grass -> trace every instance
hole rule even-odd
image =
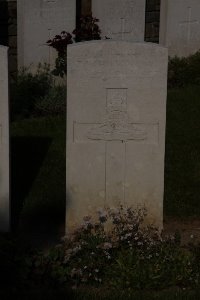
[[[200,120],[200,86],[189,86],[182,89],[170,90],[168,93],[167,116],[166,139],[165,179],[165,187],[164,212],[166,216],[181,217],[187,217],[191,216],[196,217],[200,217]]]
[[[12,175],[12,204],[14,220],[13,228],[15,228],[20,218],[25,224],[26,229],[31,230],[31,227],[41,231],[42,226],[52,230],[54,226],[64,222],[65,212],[65,197],[66,193],[65,182],[65,121],[63,117],[47,117],[49,118],[29,119],[12,123],[11,131]]]
[[[200,291],[198,290],[193,291],[189,290],[183,290],[177,289],[165,291],[157,292],[153,291],[133,292],[125,291],[121,292],[121,291],[98,290],[93,288],[89,288],[85,289],[81,289],[77,291],[73,291],[65,290],[59,292],[54,290],[49,290],[45,289],[41,290],[28,291],[24,290],[23,292],[18,292],[11,294],[0,294],[2,300],[7,299],[6,297],[14,296],[8,299],[12,299],[18,300],[16,299],[24,300],[28,299],[30,300],[34,299],[43,300],[49,299],[48,300],[66,299],[66,297],[71,300],[87,300],[85,299],[94,300],[125,300],[123,299],[132,300],[191,300],[196,300],[200,298]]]
[[[95,300],[112,300],[116,299],[121,300],[127,299],[128,300],[177,300],[190,300],[199,299],[200,295],[200,291],[183,291],[179,290],[175,291],[171,290],[171,291],[156,292],[152,291],[144,292],[129,292],[125,291],[125,292],[116,291],[106,292],[102,295],[100,292],[90,291],[75,292],[72,296],[76,300],[82,300],[86,299]]]
[[[128,291],[123,292],[117,291],[119,292],[114,291],[108,292],[108,291],[103,294],[103,296],[100,292],[90,291],[86,291],[74,293],[72,296],[76,300],[82,300],[86,299],[95,300],[112,300],[116,299],[121,300],[127,299],[128,300],[177,300],[192,300],[199,299],[200,295],[200,291],[175,291],[171,290],[171,291],[156,292],[152,291],[144,292],[126,292]]]

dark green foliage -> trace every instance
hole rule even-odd
[[[182,89],[173,89],[168,92],[167,106],[166,141],[165,166],[165,188],[164,209],[165,215],[169,216],[182,217],[194,216],[199,217],[200,215],[200,142],[199,134],[200,130],[200,86],[188,86]]]
[[[56,35],[52,40],[48,40],[47,42],[48,46],[49,46],[53,47],[61,56],[64,53],[66,53],[66,49],[68,45],[73,43],[72,36],[71,34],[65,31],[62,31],[60,35]]]
[[[56,49],[58,56],[55,61],[55,67],[53,71],[52,72],[53,75],[62,77],[63,78],[67,71],[67,47],[68,45],[73,43],[73,42],[72,34],[74,35],[75,36],[74,40],[77,42],[96,40],[100,40],[101,39],[100,34],[101,32],[97,23],[99,20],[95,18],[91,17],[93,16],[91,15],[80,18],[79,26],[77,28],[73,30],[73,34],[68,33],[70,32],[62,31],[60,35],[56,35],[52,40],[47,40],[47,45]]]
[[[191,266],[191,255],[180,248],[180,246],[176,245],[173,240],[167,240],[162,242],[160,241],[148,247],[144,247],[143,249],[135,249],[123,251],[121,252],[116,260],[117,264],[113,265],[110,275],[113,283],[116,288],[121,289],[129,288],[134,289],[162,289],[172,286],[195,286],[195,281],[198,277],[199,273],[194,271],[194,266]],[[196,275],[194,279],[192,275]]]
[[[58,55],[58,56],[55,61],[55,67],[53,71],[52,70],[52,74],[56,76],[60,76],[62,78],[66,75],[67,69],[67,58],[66,53],[61,54],[63,55],[59,54]]]
[[[98,288],[108,287],[115,290],[123,291],[127,290],[131,291],[152,289],[157,290],[165,289],[171,287],[187,287],[194,288],[199,287],[200,281],[199,254],[199,246],[181,247],[180,241],[173,237],[161,237],[157,230],[151,227],[144,227],[141,211],[138,213],[130,208],[121,207],[114,210],[109,209],[99,213],[99,217],[93,219],[89,217],[84,218],[83,225],[72,234],[64,238],[62,243],[45,254],[41,253],[32,257],[32,268],[31,270],[33,278],[37,277],[42,284],[50,283],[55,286],[70,285],[74,287],[86,286],[100,287]],[[105,229],[105,223],[108,221],[110,227],[109,231]],[[104,220],[102,223],[102,216]]]
[[[193,272],[197,274],[197,273],[200,274],[200,243],[196,244],[192,244],[192,242],[189,246],[189,248],[193,256],[193,264],[194,268]],[[200,280],[200,278],[197,279]]]
[[[188,57],[178,58],[179,57],[170,58],[169,62],[168,79],[168,84],[169,88],[182,87],[183,87],[189,84],[195,84],[199,85],[200,83],[200,51],[199,51],[195,53],[195,54]]]
[[[47,95],[46,95],[38,101],[36,101],[35,106],[35,111],[37,115],[43,115],[41,116],[50,115],[54,115],[65,114],[66,112],[66,86],[64,85],[60,86],[55,86],[50,89]]]
[[[5,290],[10,290],[14,291],[18,288],[25,287],[26,281],[29,277],[31,259],[32,251],[28,244],[22,239],[14,238],[13,236],[0,234],[0,279],[1,277],[0,286],[0,291]]]
[[[32,116],[37,117],[35,116],[53,115],[62,114],[66,112],[66,85],[55,85],[52,74],[49,69],[45,66],[46,67],[39,67],[36,73],[32,73],[25,69],[19,72],[17,76],[16,80],[11,86],[11,120],[21,119],[28,118]]]
[[[73,31],[73,33],[75,36],[75,38],[76,42],[87,41],[96,40],[100,40],[101,38],[100,34],[101,32],[101,31],[97,23],[100,21],[96,18],[93,18],[92,15],[87,15],[89,16],[82,17],[80,20],[80,26]]]
[[[66,73],[66,62],[67,58],[66,55],[67,47],[68,45],[73,43],[72,36],[71,34],[65,31],[62,31],[60,35],[56,35],[52,40],[48,40],[47,43],[48,46],[52,47],[57,51],[58,55],[55,62],[55,67],[53,71],[52,70],[52,74],[56,76],[60,76],[62,79]]]
[[[53,84],[53,79],[51,75],[47,66],[42,67],[40,66],[35,74],[33,74],[26,69],[21,70],[18,74],[15,82],[11,86],[11,119],[22,118],[26,118],[33,114],[35,102],[44,97],[48,94],[50,89]]]

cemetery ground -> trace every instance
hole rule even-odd
[[[66,121],[63,113],[54,113],[44,110],[40,107],[40,112],[28,115],[26,111],[22,116],[14,117],[11,124],[12,192],[12,225],[13,231],[12,235],[0,235],[0,241],[2,245],[0,262],[2,266],[4,280],[1,288],[2,298],[8,299],[9,292],[16,299],[36,299],[57,299],[59,294],[59,299],[65,299],[67,294],[70,299],[185,299],[200,299],[200,291],[193,286],[188,288],[183,286],[156,289],[152,288],[136,288],[135,291],[125,290],[110,291],[107,284],[101,288],[87,286],[76,290],[64,289],[48,278],[47,274],[40,274],[41,264],[38,262],[38,276],[45,281],[39,283],[31,280],[30,273],[31,257],[42,251],[46,254],[51,247],[56,245],[64,234],[65,204],[65,153]],[[200,241],[200,203],[199,199],[200,191],[200,140],[199,136],[200,128],[199,118],[200,114],[200,87],[197,80],[193,79],[194,85],[186,84],[183,78],[179,78],[178,83],[172,85],[168,91],[166,141],[165,178],[164,219],[164,226],[167,233],[175,233],[178,240],[179,236],[177,229],[183,237],[183,244]],[[61,270],[57,270],[56,276],[58,276]],[[30,99],[33,95],[27,95]],[[53,256],[53,260],[59,259]],[[41,272],[45,272],[43,268]]]

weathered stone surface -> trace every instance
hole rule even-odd
[[[10,218],[9,189],[9,134],[8,101],[8,48],[6,47],[0,46],[0,105],[0,231],[5,231],[3,232],[9,231],[10,225],[9,216]]]
[[[150,221],[162,228],[162,219],[164,175],[165,126],[168,49],[149,43],[135,43],[109,40],[72,45],[68,47],[67,104],[67,208],[66,228],[70,229],[80,223],[84,215],[91,214],[100,207],[108,206],[112,207],[121,204],[136,207],[140,205],[147,207]]]
[[[45,45],[47,41],[63,31],[72,32],[75,27],[76,19],[76,1],[72,0],[18,0],[18,63],[19,67],[30,66],[31,64],[31,69],[36,69],[39,63],[47,63],[51,65],[54,65],[56,55],[56,51],[46,45]]]
[[[176,55],[180,57],[189,55],[194,53],[200,49],[200,0],[161,0],[161,10],[160,33],[160,43],[168,47],[169,49],[169,55],[173,57]]]
[[[105,39],[105,37],[119,40],[136,41],[144,41],[145,21],[145,0],[92,0],[92,8],[93,16],[98,18],[100,20],[99,25],[102,32],[101,36]]]

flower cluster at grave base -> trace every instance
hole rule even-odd
[[[34,263],[42,269],[42,276],[47,273],[51,278],[52,282],[58,282],[71,285],[73,287],[88,284],[97,286],[108,285],[115,288],[123,289],[127,288],[131,289],[159,289],[172,286],[191,287],[198,286],[200,282],[199,276],[200,272],[200,246],[194,246],[182,248],[180,244],[180,240],[177,235],[169,237],[162,237],[157,229],[149,226],[145,228],[143,222],[147,213],[145,209],[135,210],[121,206],[117,209],[112,209],[100,210],[98,213],[98,221],[89,216],[85,217],[81,226],[72,234],[63,238],[62,243],[47,255],[36,259]],[[105,229],[107,224],[109,224],[110,231]]]

